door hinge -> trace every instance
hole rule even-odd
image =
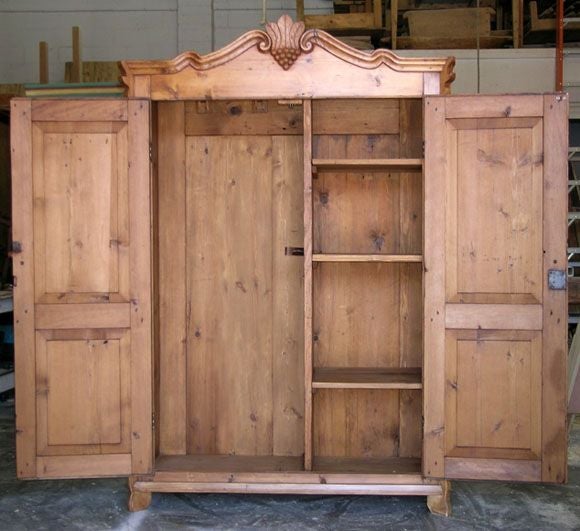
[[[149,147],[149,158],[150,162],[153,162],[153,146],[150,142]]]
[[[16,254],[18,254],[22,252],[22,246],[21,242],[17,241],[12,241],[10,248],[10,253],[11,255]]]
[[[157,424],[156,423],[156,415],[154,412],[152,415],[152,430],[155,431],[156,429]]]
[[[567,286],[567,275],[566,271],[557,269],[548,269],[548,286],[550,290],[566,290]]]
[[[422,141],[422,157],[425,158],[425,141]]]

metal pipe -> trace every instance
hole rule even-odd
[[[564,23],[563,19],[564,11],[564,0],[557,0],[556,13],[556,71],[555,90],[559,92],[563,90],[563,62],[564,56],[563,52],[564,40]]]

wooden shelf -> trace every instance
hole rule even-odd
[[[311,474],[303,469],[303,456],[249,456],[227,455],[165,455],[155,458],[155,474],[161,478],[169,479],[183,475],[204,475],[205,479],[219,479],[218,474],[234,474],[244,480],[240,475],[261,474],[293,475],[297,473],[303,475]],[[367,475],[371,474],[390,475],[421,474],[421,460],[416,458],[361,458],[339,457],[314,457],[313,472],[329,474],[337,474],[350,473]]]
[[[207,454],[203,455],[166,455],[157,457],[155,461],[155,469],[159,472],[225,472],[248,473],[283,472],[293,472],[303,470],[303,461],[301,456],[250,456]]]
[[[312,388],[337,389],[422,389],[422,368],[366,368],[314,368]]]
[[[312,163],[313,167],[313,172],[334,171],[375,171],[379,172],[396,171],[421,171],[423,164],[423,159],[313,159]]]
[[[362,458],[340,457],[315,457],[313,459],[313,472],[326,473],[380,474],[391,475],[421,474],[421,459],[417,458]]]
[[[388,254],[328,254],[313,254],[312,261],[317,262],[384,262],[395,263],[418,262],[422,262],[423,258],[422,255],[410,255]]]

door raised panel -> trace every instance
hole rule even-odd
[[[448,200],[447,217],[447,301],[473,303],[537,303],[542,301],[542,224],[542,184],[543,166],[542,123],[539,118],[454,119],[446,121],[450,152],[447,185]]]
[[[73,330],[53,331],[38,331],[36,335],[37,355],[36,364],[37,392],[37,438],[39,455],[69,455],[91,453],[122,453],[130,450],[130,364],[129,335],[127,330],[101,330],[86,331]]]
[[[541,450],[541,334],[537,332],[500,332],[448,331],[446,343],[446,417],[449,421],[446,430],[447,455],[451,457],[539,459]]]
[[[128,227],[127,134],[126,122],[84,122],[81,127],[73,122],[40,122],[33,125],[33,161],[35,216],[35,267],[36,301],[44,303],[122,301],[129,300]]]

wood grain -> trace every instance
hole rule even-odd
[[[158,137],[158,218],[157,223],[159,230],[157,251],[159,263],[159,339],[160,343],[159,394],[159,452],[163,454],[185,454],[187,421],[186,387],[187,379],[186,350],[186,216],[185,107],[183,102],[165,102],[159,104]]]
[[[305,411],[305,443],[304,466],[305,470],[311,470],[313,455],[313,419],[314,411],[312,391],[313,367],[313,341],[314,335],[313,328],[314,324],[313,315],[313,262],[312,264],[314,230],[313,195],[313,185],[311,160],[313,156],[312,111],[312,100],[305,100],[303,105],[304,115],[304,126],[303,147],[304,167],[303,171],[304,213],[303,221],[304,227],[304,355]]]
[[[152,367],[153,362],[152,343],[152,273],[151,269],[152,253],[151,247],[152,235],[151,204],[151,171],[149,155],[150,143],[150,103],[142,100],[128,100],[129,199],[131,244],[130,248],[131,278],[131,347],[132,351],[131,370],[131,432],[132,436],[131,473],[148,473],[152,471],[154,454],[152,431],[153,398],[152,389],[153,382]]]
[[[445,347],[445,212],[442,207],[445,203],[445,189],[447,166],[447,144],[445,130],[446,101],[442,98],[426,97],[424,111],[425,123],[425,162],[424,197],[429,199],[425,204],[424,231],[424,346],[424,389],[423,408],[424,414],[423,472],[426,477],[444,477],[445,428],[444,395]]]
[[[36,449],[35,344],[34,328],[35,324],[34,291],[34,222],[32,160],[33,155],[32,142],[31,101],[14,98],[11,102],[11,148],[12,170],[12,203],[19,206],[13,209],[12,218],[12,239],[21,243],[22,251],[13,260],[14,290],[13,294],[14,302],[15,365],[16,403],[16,473],[19,478],[31,478],[36,476]]]
[[[566,482],[567,476],[566,397],[565,381],[566,383],[567,337],[567,297],[566,291],[549,290],[545,281],[549,269],[566,270],[566,233],[567,170],[566,155],[568,143],[568,129],[567,125],[568,105],[567,95],[545,95],[544,100],[544,185],[543,189],[544,229],[543,241],[544,257],[544,273],[543,362],[542,366],[543,382],[542,415],[542,462],[541,477],[542,481],[559,483]]]

